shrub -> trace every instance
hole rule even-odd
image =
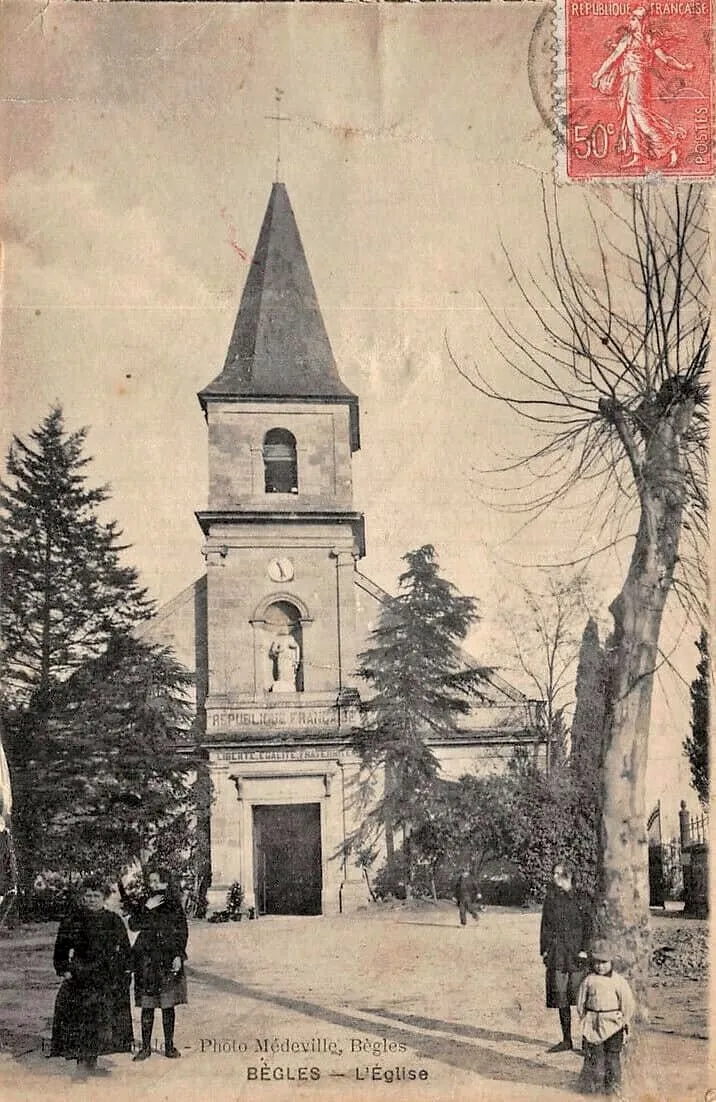
[[[382,900],[390,897],[403,900],[407,898],[405,864],[402,853],[397,853],[392,860],[386,862],[377,872],[374,879],[374,892],[377,899]]]
[[[241,884],[237,881],[234,881],[227,892],[225,909],[213,913],[208,920],[211,923],[223,923],[231,921],[241,921],[242,915],[242,906],[244,898],[244,891]]]

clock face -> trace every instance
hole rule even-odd
[[[281,557],[272,560],[268,566],[268,573],[270,578],[276,582],[287,582],[292,580],[294,576],[294,566],[290,559],[286,557]]]

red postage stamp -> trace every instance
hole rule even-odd
[[[712,33],[711,0],[559,0],[558,31],[566,121],[563,172],[572,180],[642,177],[657,173],[673,177],[710,177],[713,172],[712,71]]]

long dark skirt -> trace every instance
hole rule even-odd
[[[123,981],[116,987],[79,983],[74,979],[64,979],[56,996],[51,1045],[51,1056],[63,1056],[69,1059],[76,1059],[112,1053],[131,1052],[133,1045],[133,1032],[128,984]]]

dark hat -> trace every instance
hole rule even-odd
[[[612,952],[609,943],[606,939],[595,939],[590,946],[590,955],[593,960],[598,961],[612,961]]]

